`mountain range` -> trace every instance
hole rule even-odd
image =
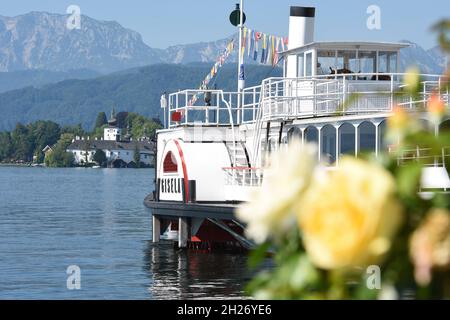
[[[84,15],[81,18],[81,29],[75,29],[71,30],[66,27],[67,15],[42,12],[30,12],[30,13],[13,17],[0,16],[0,72],[7,72],[29,70],[69,71],[79,69],[87,69],[104,74],[125,69],[159,63],[176,63],[211,62],[215,60],[219,52],[224,49],[230,37],[216,41],[172,46],[165,49],[153,48],[145,44],[140,34],[132,30],[122,27],[119,23],[112,21],[99,21]],[[408,41],[403,41],[410,43],[410,47],[402,51],[402,65],[406,66],[415,63],[426,70],[436,72],[442,70],[445,63],[445,56],[437,47],[425,50],[415,43]],[[236,62],[235,56],[231,56],[230,61]]]
[[[99,21],[84,15],[81,18],[81,29],[68,29],[66,25],[69,16],[65,15],[43,12],[32,12],[27,14],[11,17],[0,16],[0,71],[6,72],[24,70],[40,69],[54,71],[65,71],[77,69],[89,69],[103,73],[108,73],[129,68],[159,63],[174,63],[209,62],[215,59],[219,51],[225,48],[227,40],[225,39],[213,42],[174,46],[168,48],[164,50],[151,47],[144,43],[140,34],[132,30],[125,28],[113,21]]]
[[[231,36],[217,41],[172,46],[165,49],[152,48],[144,42],[140,34],[113,21],[100,21],[83,15],[81,21],[81,29],[70,30],[66,26],[68,15],[39,12],[32,12],[14,17],[0,16],[0,111],[3,115],[0,119],[0,130],[11,129],[18,121],[26,123],[38,119],[54,120],[63,124],[81,123],[88,128],[96,112],[110,110],[114,104],[125,110],[140,112],[149,116],[157,116],[159,112],[159,96],[162,92],[198,86],[211,67],[217,56],[225,47]],[[446,56],[437,47],[426,50],[413,42],[403,40],[411,45],[407,48],[402,50],[400,60],[402,70],[411,65],[418,65],[423,73],[442,73],[447,62]],[[280,75],[280,70],[258,65],[250,65],[247,74],[251,77],[247,84],[258,84],[267,74]],[[224,67],[217,82],[218,87],[233,89],[234,82],[236,68],[230,63]],[[236,63],[236,51],[227,61]]]

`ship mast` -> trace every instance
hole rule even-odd
[[[237,122],[240,123],[240,112],[242,101],[243,101],[242,92],[245,86],[245,79],[243,55],[241,51],[242,48],[244,21],[243,0],[240,0],[240,11],[239,18],[240,16],[239,29],[239,35],[238,58],[238,68],[237,72],[238,80],[238,85],[237,108]]]

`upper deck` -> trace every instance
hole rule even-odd
[[[448,89],[442,90],[445,80],[444,76],[425,74],[421,75],[421,94],[412,98],[401,93],[407,89],[403,78],[407,75],[400,72],[400,50],[409,45],[404,43],[366,42],[312,42],[280,53],[283,58],[283,77],[264,79],[259,86],[245,88],[242,93],[217,90],[185,90],[170,94],[168,98],[168,105],[165,111],[168,128],[190,125],[236,125],[253,123],[258,119],[269,120],[287,120],[334,115],[338,112],[345,114],[367,114],[391,112],[394,105],[410,109],[424,106],[432,94],[438,94],[443,101],[449,102]]]
[[[396,73],[400,72],[400,49],[410,46],[405,43],[369,42],[360,42],[312,42],[281,53],[284,58],[284,77],[307,77],[320,75],[341,74]]]
[[[280,53],[283,58],[283,77],[264,79],[259,86],[245,88],[241,93],[218,90],[185,90],[170,94],[166,111],[167,127],[171,128],[180,126],[199,125],[213,126],[251,124],[258,120],[268,121],[301,119],[312,117],[320,117],[340,114],[363,115],[390,113],[395,106],[411,109],[417,109],[425,106],[431,95],[439,95],[440,99],[449,104],[448,86],[444,91],[444,83],[449,80],[440,75],[421,74],[421,93],[413,97],[403,94],[407,88],[404,79],[406,74],[400,72],[400,50],[409,45],[404,43],[366,42],[312,42]]]
[[[243,124],[251,124],[259,119],[268,121],[301,119],[315,117],[333,116],[337,114],[346,115],[354,115],[389,114],[394,106],[415,110],[423,109],[432,95],[438,95],[443,102],[449,104],[449,94],[448,89],[442,89],[444,84],[447,79],[443,76],[422,74],[420,94],[414,97],[405,94],[407,87],[403,81],[406,74],[400,73],[359,73],[357,74],[340,74],[293,78],[282,77],[264,79],[261,85],[244,89],[242,93],[242,104],[238,106],[238,93],[219,90],[185,90],[170,94],[166,110],[167,128],[198,125],[209,126],[235,126]],[[209,100],[199,99],[193,106],[189,103],[194,95],[201,96],[207,96]]]

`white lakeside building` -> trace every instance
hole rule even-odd
[[[97,150],[102,150],[106,156],[108,167],[136,167],[135,158],[135,151],[138,150],[140,154],[140,158],[141,166],[149,167],[154,165],[154,143],[147,139],[133,140],[127,135],[124,140],[121,141],[122,129],[117,126],[116,119],[113,118],[107,122],[110,124],[104,128],[103,138],[97,139],[84,138],[76,137],[66,150],[74,155],[74,161],[76,165],[83,165],[89,163],[94,163],[93,158]]]

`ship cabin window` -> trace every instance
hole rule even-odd
[[[344,51],[338,51],[337,53],[337,57],[336,72],[339,74],[343,74],[358,73],[359,71],[359,64],[357,58],[357,54],[356,50],[346,50]]]
[[[327,75],[331,73],[332,72],[330,71],[335,69],[336,61],[336,51],[332,50],[319,50],[317,54],[318,59],[317,70],[316,74],[319,76],[323,75]]]
[[[390,80],[390,75],[369,75],[367,74],[394,73],[398,72],[398,50],[371,50],[354,46],[352,47],[336,49],[323,47],[297,53],[297,77],[324,76],[327,78],[335,78],[331,75],[340,74],[351,74],[347,79],[354,80]]]
[[[396,73],[398,69],[397,58],[398,54],[397,51],[379,51],[355,50],[347,49],[349,50],[317,50],[317,64],[316,75],[353,74],[356,76],[349,78],[355,80],[390,80],[388,75],[385,76],[381,75],[377,76],[363,75],[369,73]]]
[[[312,70],[312,52],[307,52],[309,53],[305,53],[305,76],[309,77],[313,75]]]
[[[314,75],[312,70],[313,64],[313,55],[312,51],[308,51],[310,52],[303,52],[297,55],[297,77],[302,77],[307,76],[305,77],[310,77]]]
[[[297,77],[303,77],[304,75],[304,54],[302,53],[297,56]]]
[[[378,65],[379,63],[378,72],[381,73],[396,73],[397,69],[397,52],[391,52],[387,51],[383,52],[380,51],[378,55]]]
[[[376,64],[377,61],[376,56],[376,51],[359,51],[358,54],[360,65],[361,74],[362,73],[376,73],[377,69]],[[363,80],[369,80],[371,79],[367,79],[367,76],[363,76]]]

